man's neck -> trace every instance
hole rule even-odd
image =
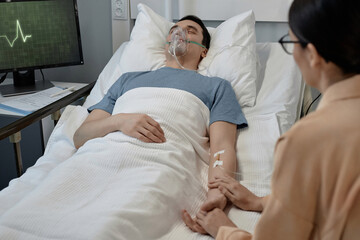
[[[166,62],[165,66],[168,67],[179,69],[182,69],[177,62],[172,62],[174,61],[169,62],[171,61],[166,61]]]
[[[168,67],[179,69],[183,69],[180,65],[179,65],[177,61],[173,58],[174,59],[167,59],[165,66]],[[188,62],[184,63],[180,61],[180,58],[179,61],[180,63],[184,68],[185,69],[190,70],[196,70],[198,69],[198,65],[196,64],[194,64],[190,62],[190,63]]]

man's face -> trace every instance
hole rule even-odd
[[[173,31],[176,27],[179,27],[185,30],[187,30],[187,37],[189,41],[193,41],[202,44],[203,38],[203,34],[201,26],[195,22],[194,22],[190,20],[184,20],[177,23],[171,28],[167,37],[167,42],[171,41],[171,35]],[[187,54],[184,56],[194,58],[198,58],[200,62],[201,57],[205,57],[206,53],[206,49],[202,48],[202,47],[192,43],[189,43],[187,47],[188,47]],[[168,52],[169,45],[167,45],[165,49],[166,54],[170,54]]]

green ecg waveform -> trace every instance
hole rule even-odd
[[[13,41],[9,41],[11,40],[6,36],[8,35],[0,35],[0,38],[4,38],[6,39],[10,46],[10,47],[14,47],[13,46],[15,42],[19,37],[19,33],[20,31],[21,37],[23,42],[25,43],[28,37],[29,38],[33,36],[31,35],[26,35],[24,36],[19,20],[16,20],[16,36]]]

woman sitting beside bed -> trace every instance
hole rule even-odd
[[[199,224],[210,234],[218,239],[347,239],[351,240],[360,238],[360,105],[360,30],[358,26],[360,19],[360,2],[355,0],[294,0],[289,13],[290,33],[279,41],[287,53],[292,54],[302,73],[306,83],[323,93],[323,97],[316,111],[302,119],[278,140],[275,151],[275,168],[272,181],[272,193],[266,198],[259,198],[231,178],[224,176],[218,177],[208,185],[212,189],[217,188],[237,206],[246,210],[264,211],[253,235],[237,228],[219,208],[210,212],[200,211],[196,219],[186,218],[187,224],[191,226]]]

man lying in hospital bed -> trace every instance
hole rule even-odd
[[[91,139],[102,137],[117,131],[147,143],[157,143],[163,145],[151,144],[143,145],[137,142],[131,143],[140,146],[140,150],[134,147],[133,151],[158,151],[158,157],[173,149],[174,143],[182,138],[192,138],[188,131],[197,132],[199,139],[203,137],[203,149],[207,149],[207,129],[209,124],[210,156],[209,181],[224,174],[224,170],[231,173],[236,171],[236,155],[235,151],[236,139],[236,129],[248,126],[230,83],[223,79],[214,77],[212,78],[201,75],[196,71],[201,60],[206,56],[210,43],[210,34],[201,20],[194,16],[185,16],[170,29],[167,39],[168,44],[165,48],[166,63],[164,67],[154,71],[124,73],[113,85],[103,99],[95,105],[89,108],[90,114],[74,135],[74,144],[78,148]],[[225,196],[217,189],[213,189],[208,192],[207,200],[202,207],[203,210],[211,210],[216,207],[223,209],[227,202]],[[169,158],[168,161],[179,161],[180,166],[185,161],[196,162],[195,158],[184,159],[179,151],[179,158]],[[202,116],[192,115],[192,110],[198,114],[202,112]],[[207,156],[203,155],[202,160],[207,163]],[[118,148],[126,147],[127,143],[123,146],[119,144]],[[167,104],[158,103],[159,99]],[[137,106],[136,110],[133,105],[133,100]],[[183,115],[190,121],[184,121]],[[202,110],[204,104],[207,109]],[[221,168],[215,167],[221,164]],[[123,161],[120,156],[119,161]],[[195,103],[186,103],[195,101]]]
[[[36,239],[40,238],[81,239],[210,239],[211,237],[190,232],[181,219],[181,210],[186,208],[193,217],[206,200],[209,155],[207,149],[206,129],[210,120],[208,107],[195,95],[185,92],[182,101],[170,102],[179,97],[177,89],[157,89],[161,94],[155,102],[153,97],[154,91],[136,91],[142,88],[129,90],[116,103],[114,109],[125,113],[141,112],[150,116],[161,114],[183,127],[180,128],[154,117],[165,133],[166,143],[146,143],[118,131],[108,134],[103,138],[93,138],[76,151],[72,139],[76,130],[88,116],[87,109],[100,101],[119,77],[125,72],[160,69],[165,61],[164,41],[172,25],[143,5],[139,5],[139,14],[129,42],[123,45],[114,55],[100,76],[92,92],[83,107],[70,107],[66,109],[50,138],[43,157],[19,179],[13,180],[7,188],[0,192],[0,239]],[[200,63],[198,72],[208,76],[219,76],[231,82],[250,127],[239,129],[237,141],[237,180],[259,196],[269,194],[273,149],[276,139],[293,124],[297,117],[297,106],[301,96],[301,77],[290,58],[283,54],[280,46],[269,44],[259,45],[255,50],[254,25],[255,21],[252,12],[247,12],[228,20],[215,29],[210,29],[213,38],[207,56]],[[258,218],[259,213],[247,212],[232,208],[228,215],[238,226],[251,232]],[[175,118],[172,114],[175,109],[182,109],[182,113]],[[259,60],[261,64],[257,71],[256,51],[260,53]],[[140,146],[146,148],[151,147],[153,151],[138,151]],[[170,70],[188,72],[175,69],[164,68]],[[147,97],[151,97],[152,101],[147,101]],[[220,161],[225,160],[220,154]],[[216,168],[225,167],[218,164]]]

